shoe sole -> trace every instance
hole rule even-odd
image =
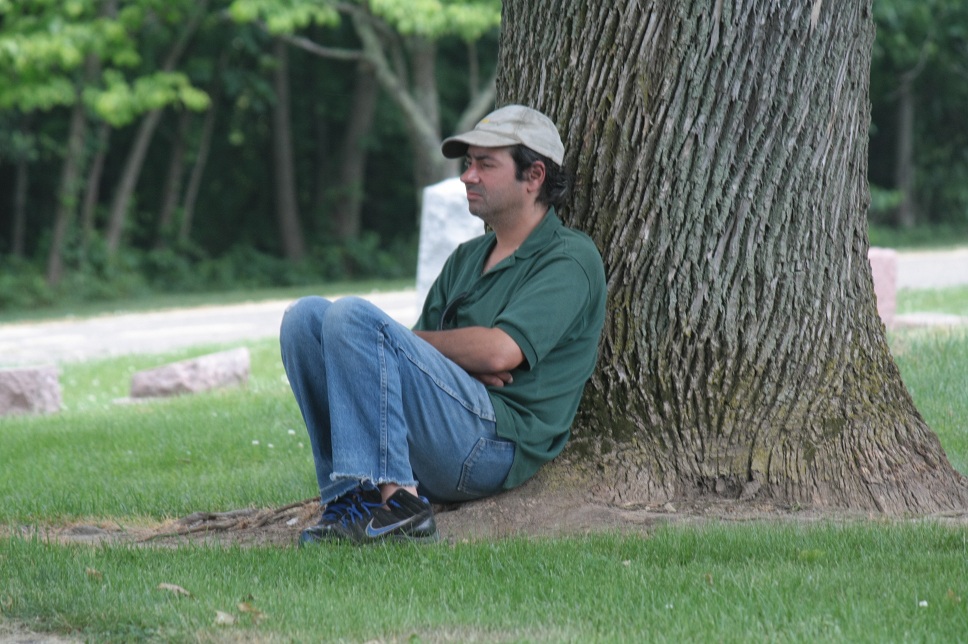
[[[326,537],[315,539],[306,539],[298,538],[297,547],[310,547],[319,544],[339,544],[361,546],[375,545],[386,543],[402,544],[406,543],[423,544],[435,544],[441,540],[439,531],[430,535],[418,536],[402,534],[391,534],[377,538],[361,540],[354,539],[345,535],[333,534]]]

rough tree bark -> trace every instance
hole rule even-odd
[[[869,198],[866,181],[869,67],[873,34],[870,0],[849,3],[742,1],[505,0],[497,103],[526,102],[550,114],[564,134],[568,164],[578,175],[565,220],[593,235],[602,251],[609,279],[609,311],[599,368],[588,387],[569,449],[543,476],[548,489],[571,482],[607,502],[635,506],[706,495],[833,509],[902,513],[962,509],[968,506],[968,485],[950,466],[939,443],[916,410],[890,354],[874,301],[865,218]]]

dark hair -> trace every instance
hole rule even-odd
[[[564,168],[546,157],[523,145],[519,144],[511,147],[510,152],[516,167],[515,175],[517,180],[523,181],[529,168],[536,162],[540,161],[544,164],[546,171],[545,179],[537,198],[537,202],[552,206],[558,206],[562,204],[567,196],[570,186],[570,176]]]

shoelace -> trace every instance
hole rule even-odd
[[[372,508],[382,507],[383,503],[372,503],[364,500],[360,489],[356,489],[330,502],[322,515],[324,520],[331,521],[338,521],[345,525],[353,521],[372,515]]]
[[[327,521],[336,521],[341,519],[360,499],[360,491],[357,489],[349,492],[328,503],[321,517]]]

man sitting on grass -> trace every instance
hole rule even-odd
[[[513,105],[492,112],[467,133],[446,139],[441,147],[445,157],[466,159],[462,176],[470,211],[489,226],[490,232],[461,245],[448,259],[429,293],[414,331],[406,328],[370,303],[350,296],[332,302],[318,297],[301,298],[285,312],[280,335],[283,364],[309,433],[324,512],[318,524],[301,532],[300,543],[337,540],[365,543],[386,540],[434,541],[439,538],[430,501],[459,502],[484,497],[520,485],[563,449],[586,382],[593,372],[605,310],[605,280],[601,257],[589,237],[563,226],[553,209],[564,199],[569,182],[562,168],[564,148],[553,121],[534,109]]]

